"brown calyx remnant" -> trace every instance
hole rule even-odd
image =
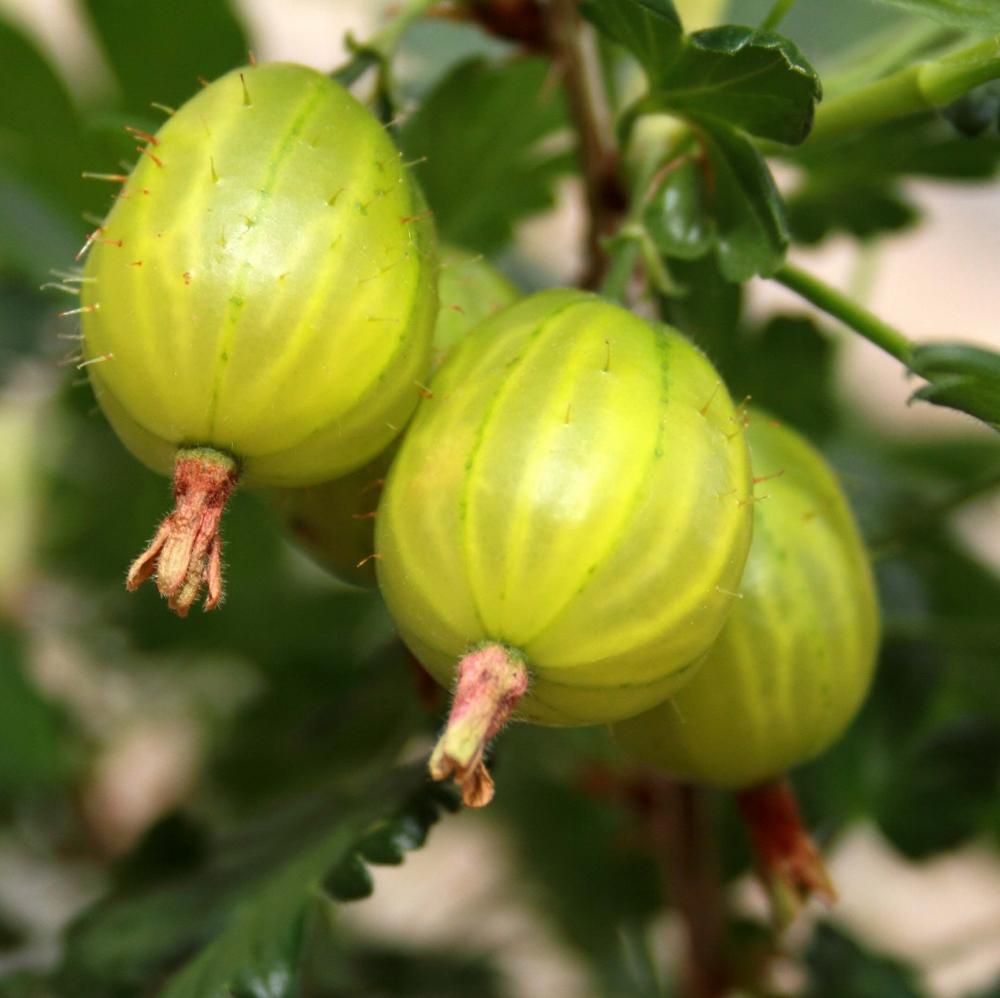
[[[771,899],[773,918],[780,929],[786,927],[811,897],[815,896],[828,906],[836,902],[837,894],[818,848],[803,825],[794,792],[786,778],[780,778],[736,793],[737,804],[749,834],[758,870]]]
[[[236,460],[225,453],[205,447],[179,449],[175,458],[174,485],[175,510],[164,519],[149,547],[131,566],[127,579],[127,588],[131,592],[155,573],[159,592],[168,599],[168,606],[183,618],[197,599],[203,583],[209,587],[204,609],[213,609],[221,601],[223,590],[219,525],[223,510],[238,481],[239,469]]]
[[[494,793],[493,781],[483,762],[483,755],[488,743],[511,717],[528,687],[528,673],[525,663],[515,651],[496,643],[488,643],[477,648],[463,657],[458,668],[458,679],[447,727],[436,746],[429,763],[430,774],[436,781],[452,777],[461,790],[464,803],[471,807],[482,807],[489,803]]]

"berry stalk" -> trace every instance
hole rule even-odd
[[[437,743],[429,763],[430,774],[436,781],[452,777],[461,790],[466,806],[481,807],[489,803],[494,793],[493,781],[483,762],[483,755],[489,742],[512,716],[528,687],[528,670],[519,653],[498,643],[485,643],[465,655],[459,664],[457,684],[446,729]]]
[[[174,483],[175,510],[164,519],[150,545],[131,566],[127,579],[127,588],[132,591],[155,574],[159,592],[178,615],[184,617],[197,599],[203,584],[208,588],[205,610],[213,609],[222,600],[223,588],[219,527],[223,510],[238,481],[239,469],[236,460],[228,454],[206,447],[179,449],[175,458]]]
[[[786,778],[782,777],[739,792],[736,796],[737,804],[749,834],[759,873],[770,896],[774,919],[779,928],[784,928],[792,921],[807,901],[814,895],[827,905],[833,904],[838,896],[817,846],[803,825],[794,792]]]

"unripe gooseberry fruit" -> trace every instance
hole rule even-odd
[[[375,118],[340,85],[309,67],[278,63],[242,68],[205,87],[140,148],[141,157],[103,226],[91,236],[83,284],[84,357],[97,398],[120,438],[139,459],[157,471],[174,474],[177,506],[128,575],[131,589],[156,572],[159,590],[183,616],[207,580],[209,609],[222,597],[217,520],[237,479],[251,485],[303,485],[329,480],[365,464],[391,441],[419,401],[418,383],[426,377],[437,302],[437,268],[429,213],[386,132]]]
[[[440,309],[435,326],[433,340],[434,366],[439,365],[451,350],[472,329],[494,313],[521,297],[521,292],[507,277],[483,256],[458,247],[444,244],[440,247],[441,267],[439,281],[439,295]]]
[[[374,537],[375,511],[383,483],[397,448],[393,444],[367,465],[335,480],[304,488],[274,490],[268,497],[291,535],[308,555],[341,582],[364,587],[375,586]],[[479,255],[450,246],[442,246],[439,285],[440,307],[433,334],[432,365],[440,364],[450,349],[481,321],[520,297],[520,292],[496,267]]]
[[[765,492],[754,505],[754,537],[736,605],[697,675],[668,701],[613,727],[616,739],[634,757],[685,779],[733,789],[746,788],[778,776],[824,751],[852,721],[870,687],[878,643],[878,605],[869,558],[846,500],[831,470],[815,449],[796,432],[751,409],[747,433],[754,469]]]
[[[757,482],[767,490],[755,505],[754,537],[740,589],[742,595],[695,678],[663,705],[614,726],[615,738],[634,758],[685,779],[736,790],[738,805],[750,835],[758,869],[771,898],[773,917],[780,927],[788,923],[811,895],[831,903],[837,896],[820,854],[801,821],[794,795],[783,775],[786,770],[819,754],[841,734],[861,706],[871,681],[878,643],[878,604],[869,560],[843,492],[822,457],[796,432],[751,409],[747,431]]]
[[[383,491],[376,521],[377,574],[381,590],[405,643],[443,686],[457,685],[449,725],[432,758],[431,772],[439,780],[453,774],[469,804],[487,803],[493,788],[481,760],[486,743],[510,715],[546,724],[579,725],[620,719],[660,701],[687,680],[722,626],[743,569],[751,534],[751,472],[740,419],[711,364],[685,339],[593,295],[569,289],[531,295],[480,324],[448,355],[405,435]]]

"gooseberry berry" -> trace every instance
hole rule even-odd
[[[436,779],[454,775],[470,805],[488,802],[493,787],[481,761],[486,742],[515,710],[521,718],[548,724],[586,724],[620,719],[659,702],[687,680],[722,626],[744,566],[751,530],[749,459],[739,417],[710,362],[682,337],[584,291],[554,290],[530,296],[477,326],[446,358],[406,433],[383,490],[376,521],[377,574],[381,590],[406,645],[443,686],[458,681],[449,725],[431,760]]]
[[[832,471],[813,447],[795,431],[752,409],[746,430],[754,469],[767,491],[754,506],[754,535],[737,602],[697,676],[667,702],[614,726],[615,738],[634,756],[683,778],[729,788],[744,788],[776,776],[822,752],[840,735],[858,711],[871,682],[878,640],[878,606],[869,559],[849,507]]]
[[[298,486],[329,480],[364,464],[385,448],[410,416],[428,367],[436,308],[437,269],[429,214],[396,149],[378,121],[340,85],[308,67],[277,63],[244,67],[205,87],[139,147],[141,155],[103,226],[91,236],[83,286],[84,359],[99,403],[127,448],[153,469],[173,475],[177,506],[128,575],[129,589],[156,573],[158,588],[178,613],[185,614],[207,581],[206,609],[216,605],[222,594],[218,521],[234,484]]]
[[[832,471],[809,442],[763,413],[750,410],[747,433],[755,471],[766,491],[755,506],[754,537],[736,605],[697,675],[667,702],[614,726],[615,737],[632,757],[684,779],[737,790],[737,801],[749,831],[760,871],[770,892],[777,922],[786,923],[811,893],[830,901],[836,895],[815,845],[804,830],[791,788],[783,778],[784,771],[819,754],[842,733],[859,709],[871,682],[878,641],[878,604],[869,559],[849,507]]]

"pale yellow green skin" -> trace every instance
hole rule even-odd
[[[500,641],[521,651],[529,668],[530,687],[518,710],[521,718],[552,724],[588,724],[630,716],[663,699],[686,681],[720,630],[742,573],[752,531],[750,458],[732,404],[709,361],[681,337],[583,291],[557,290],[530,296],[477,326],[450,354],[431,383],[434,396],[422,403],[404,438],[381,498],[376,525],[378,583],[404,641],[439,682],[450,687],[461,656],[480,641]]]
[[[443,244],[441,248],[441,268],[439,282],[440,309],[434,331],[433,346],[434,364],[438,365],[455,345],[476,325],[520,297],[522,293],[500,271],[480,254]]]
[[[276,491],[270,497],[289,531],[309,555],[341,581],[357,586],[372,587],[376,584],[374,552],[374,519],[369,517],[376,508],[384,479],[397,449],[391,446],[369,463],[345,476],[311,487]],[[482,320],[520,297],[518,289],[480,255],[446,246],[441,249],[442,264],[439,281],[440,309],[434,331],[433,344],[434,365],[440,364],[449,350]]]
[[[820,455],[797,433],[752,410],[748,433],[755,473],[768,479],[759,484],[753,543],[740,589],[742,596],[696,677],[671,699],[636,718],[614,725],[615,738],[632,756],[685,779],[736,789],[762,783],[819,754],[837,739],[856,714],[870,686],[878,644],[878,605],[869,559],[840,486]]]
[[[410,180],[397,150],[377,120],[341,86],[308,67],[279,63],[240,68],[206,87],[165,123],[149,150],[163,165],[143,153],[87,257],[82,305],[98,307],[83,314],[84,353],[97,398],[119,435],[134,454],[154,469],[170,474],[178,446],[209,446],[235,455],[248,485],[305,485],[333,478],[367,462],[395,437],[420,398],[417,383],[426,378],[437,305],[437,266],[432,227],[420,194]]]
[[[372,588],[376,585],[374,551],[374,517],[382,486],[397,448],[391,446],[366,465],[331,481],[301,488],[268,490],[266,499],[278,515],[286,532],[308,556],[342,583],[364,588]]]

